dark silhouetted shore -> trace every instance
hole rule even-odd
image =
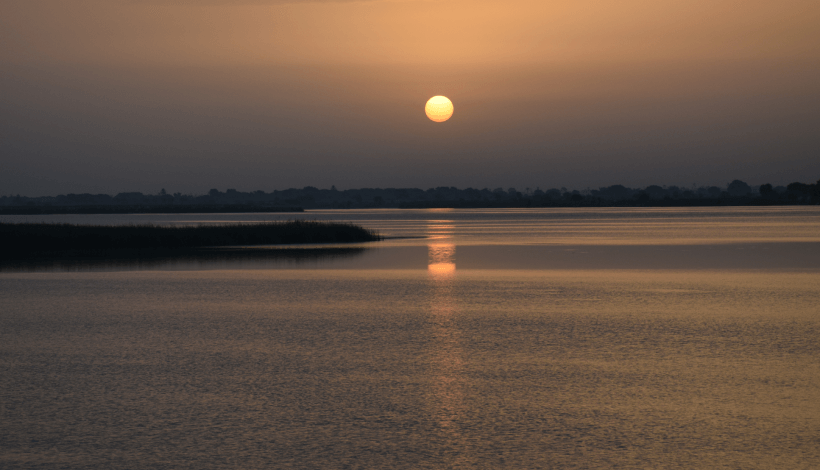
[[[60,224],[0,223],[0,256],[7,259],[16,259],[38,256],[82,254],[93,254],[103,252],[134,252],[142,250],[157,251],[189,250],[208,247],[243,246],[314,243],[349,243],[375,241],[382,239],[376,232],[351,224],[310,221],[289,221],[267,223],[184,226],[127,225],[119,226],[103,226]]]
[[[192,213],[267,213],[290,212],[304,212],[302,207],[277,207],[265,205],[241,204],[184,205],[113,205],[34,205],[0,206],[0,215],[35,215],[58,214],[169,214]]]

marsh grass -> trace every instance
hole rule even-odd
[[[0,255],[9,258],[19,258],[43,254],[73,252],[82,253],[112,250],[181,250],[211,247],[316,243],[348,243],[374,241],[382,239],[376,232],[352,224],[297,220],[293,221],[247,224],[231,224],[183,226],[132,225],[114,226],[24,223],[0,223]]]

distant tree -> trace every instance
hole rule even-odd
[[[208,193],[208,195],[212,197],[216,197],[219,196],[220,193],[218,189],[210,189]]]
[[[735,180],[728,184],[727,191],[731,197],[740,197],[748,195],[751,191],[751,187],[746,183],[739,180]]]
[[[666,190],[660,186],[656,185],[651,185],[646,187],[644,191],[650,197],[654,199],[660,199],[664,198],[667,194]]]
[[[561,197],[561,192],[559,189],[553,188],[546,191],[546,196],[552,199],[557,199]]]
[[[812,185],[810,185],[798,182],[794,182],[787,185],[787,192],[794,193],[798,195],[809,195],[812,189]]]
[[[126,193],[120,193],[113,197],[116,203],[127,203],[129,204],[142,203],[146,202],[147,197],[140,192],[130,192]]]
[[[158,195],[160,202],[164,204],[168,204],[173,203],[174,197],[166,193],[165,193]]]
[[[668,186],[666,189],[670,196],[675,199],[679,198],[681,189],[677,186],[673,185],[672,186]]]
[[[622,185],[615,185],[608,187],[599,189],[598,194],[601,197],[613,200],[622,200],[629,199],[633,194],[633,190]]]
[[[771,197],[775,195],[775,192],[772,186],[772,185],[767,183],[760,186],[759,191],[762,197]]]

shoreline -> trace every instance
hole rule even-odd
[[[345,223],[294,220],[296,221],[244,224],[231,224],[184,226],[131,225],[112,226],[36,223],[0,223],[0,254],[5,259],[23,259],[35,257],[64,256],[96,256],[150,253],[196,251],[228,247],[239,250],[243,247],[321,243],[355,243],[377,241],[384,239],[376,232],[356,225]]]
[[[0,206],[0,216],[39,215],[127,215],[150,214],[221,214],[264,213],[302,213],[306,210],[385,209],[511,209],[532,208],[664,208],[685,207],[689,208],[702,207],[795,207],[820,205],[818,202],[793,201],[760,198],[736,199],[691,199],[636,201],[632,200],[618,201],[603,200],[559,201],[534,201],[530,199],[497,202],[485,201],[423,201],[376,205],[338,206],[320,204],[303,207],[277,207],[245,205],[163,206]]]
[[[256,205],[230,204],[217,204],[213,205],[132,205],[54,206],[42,205],[20,206],[0,206],[0,215],[45,215],[82,214],[86,215],[99,214],[167,214],[228,213],[293,213],[304,212],[304,208],[295,206],[291,207]]]

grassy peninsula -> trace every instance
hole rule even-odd
[[[211,247],[314,243],[346,243],[376,241],[382,239],[376,232],[352,224],[297,220],[293,221],[247,224],[229,224],[186,226],[131,225],[115,226],[32,223],[0,223],[0,255],[5,258],[22,258],[41,255],[74,253],[78,254],[111,251],[170,250],[189,250]]]

